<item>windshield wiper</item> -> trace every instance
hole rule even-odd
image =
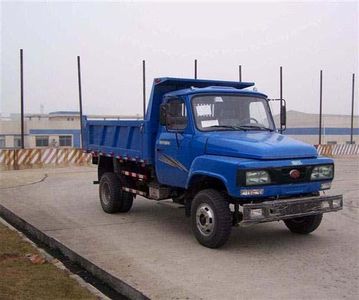
[[[221,128],[235,130],[241,130],[245,131],[250,130],[256,130],[271,131],[271,132],[275,130],[263,126],[251,125],[231,126],[227,125],[213,125],[206,128]]]
[[[236,126],[222,125],[213,125],[206,128],[222,128],[235,130],[242,129]],[[244,128],[243,130],[245,130]]]
[[[242,125],[237,128],[244,129],[252,129],[257,130],[270,131],[270,132],[274,131],[273,129],[262,126],[256,125]]]

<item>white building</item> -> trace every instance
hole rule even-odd
[[[319,140],[319,115],[294,111],[287,111],[287,129],[284,134],[311,144],[318,144]],[[322,131],[321,144],[345,144],[350,142],[351,124],[351,116],[349,115],[322,114]],[[354,116],[353,129],[353,143],[359,143],[359,115]],[[275,117],[276,124],[278,124],[279,116]]]
[[[80,147],[80,133],[79,116],[78,112],[54,112],[49,114],[29,114],[25,115],[24,126],[25,137],[24,135],[25,148],[48,147]],[[2,118],[0,122],[0,148],[16,148],[21,146],[21,128],[20,115],[16,114],[17,115],[11,115],[10,118]]]
[[[80,147],[80,118],[78,112],[68,111],[59,111],[46,114],[29,114],[25,115],[24,129],[25,135],[25,148],[50,147]],[[318,114],[311,114],[294,111],[287,111],[287,130],[283,133],[297,139],[313,144],[318,144],[319,122],[319,118]],[[322,122],[322,144],[347,143],[350,141],[350,129],[351,119],[350,115],[323,115]],[[0,118],[0,148],[17,148],[21,146],[21,134],[20,115],[16,114],[6,118]],[[89,118],[115,119],[140,119],[140,115],[132,116],[120,116],[116,115],[98,116],[90,115]],[[354,142],[359,144],[359,116],[354,116]],[[275,116],[276,125],[280,117]]]
[[[71,111],[58,111],[47,114],[26,114],[24,119],[24,144],[25,148],[54,147],[80,147],[81,143],[80,122],[79,112]],[[7,118],[1,117],[0,120],[0,148],[17,148],[21,147],[21,119],[20,114],[14,114]],[[141,116],[102,116],[90,115],[89,118],[116,119],[122,118],[125,119],[139,119]]]

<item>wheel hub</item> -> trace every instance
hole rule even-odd
[[[212,209],[208,204],[204,203],[197,208],[196,215],[196,222],[198,230],[203,234],[203,235],[208,236],[212,233],[214,229],[215,221],[214,213]]]
[[[108,205],[110,201],[110,188],[108,183],[104,182],[102,185],[101,194],[101,199],[105,205]]]

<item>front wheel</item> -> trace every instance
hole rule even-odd
[[[131,209],[133,202],[133,195],[129,193],[123,191],[120,179],[116,174],[109,172],[102,174],[100,181],[99,188],[99,193],[101,205],[103,209],[106,213],[127,212]]]
[[[207,189],[199,192],[193,199],[191,207],[191,220],[192,230],[199,243],[209,248],[219,248],[228,240],[231,231],[232,221],[231,213],[229,208],[229,204],[221,193],[212,189]]]
[[[301,234],[308,234],[312,232],[318,228],[322,220],[322,214],[316,214],[318,215],[313,215],[284,220],[285,225],[286,225],[291,232]]]

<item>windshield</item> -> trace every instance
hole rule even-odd
[[[272,131],[275,129],[270,112],[268,101],[262,98],[248,96],[234,95],[202,95],[193,97],[192,102],[193,110],[196,124],[198,129],[202,131],[225,130],[265,130]]]

